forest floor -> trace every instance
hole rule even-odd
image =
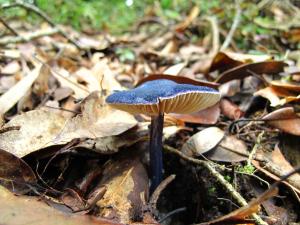
[[[0,224],[10,225],[23,224],[181,224],[295,224],[300,222],[300,174],[294,171],[300,166],[299,144],[300,126],[299,102],[300,96],[300,52],[298,48],[300,30],[297,18],[300,14],[297,7],[288,10],[279,4],[271,4],[268,13],[273,15],[279,26],[273,26],[260,22],[261,26],[271,31],[268,35],[256,34],[243,49],[234,35],[239,31],[241,13],[238,7],[229,30],[225,30],[214,16],[201,16],[199,7],[195,6],[178,22],[171,23],[154,16],[145,17],[124,35],[114,36],[104,32],[77,31],[70,27],[56,24],[40,8],[22,2],[19,6],[34,13],[44,21],[37,25],[15,19],[7,21],[0,17],[0,53]],[[153,193],[149,193],[149,129],[151,117],[143,114],[133,115],[110,107],[104,100],[115,91],[131,89],[146,82],[160,79],[168,79],[180,84],[207,86],[219,91],[221,98],[219,102],[209,108],[190,114],[166,114],[164,119],[163,142],[163,181]],[[6,5],[2,10],[11,7]]]

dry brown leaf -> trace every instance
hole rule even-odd
[[[14,130],[0,134],[0,148],[4,149],[9,152],[19,157],[23,157],[29,153],[34,152],[42,148],[55,144],[52,142],[64,126],[66,119],[61,115],[52,111],[38,110],[34,110],[25,113],[21,115],[16,116],[3,127],[21,126],[19,130]]]
[[[295,82],[288,82],[280,80],[274,80],[270,82],[270,85],[274,87],[285,89],[289,91],[292,91],[298,93],[300,92],[300,84]]]
[[[13,107],[28,91],[31,87],[35,80],[36,80],[40,73],[41,66],[39,66],[34,69],[21,80],[11,88],[5,93],[4,94],[0,96],[0,115],[5,113]]]
[[[59,134],[55,140],[55,143],[63,144],[68,142],[76,138],[97,138],[111,136],[120,134],[135,126],[137,122],[134,117],[130,114],[126,112],[114,109],[106,104],[103,97],[101,97],[99,92],[92,92],[82,103],[82,114],[68,120],[60,134]]]
[[[255,63],[243,64],[241,65],[225,71],[214,81],[218,83],[222,83],[222,84],[235,79],[243,79],[254,74],[262,75],[263,74],[277,74],[281,72],[283,72],[283,70],[286,65],[284,62],[280,61],[267,61],[265,62],[259,62]]]
[[[173,39],[169,41],[166,45],[159,53],[160,56],[166,56],[172,53],[176,53],[178,50],[178,41],[175,39]]]
[[[229,118],[233,120],[236,120],[240,118],[244,115],[244,114],[243,110],[242,112],[238,105],[234,104],[234,103],[227,99],[221,99],[220,104],[221,113]]]
[[[213,59],[211,65],[209,69],[209,72],[213,72],[213,71],[217,70],[221,73],[230,69],[238,66],[243,64],[244,63],[238,60],[235,60],[230,57],[226,54],[222,52],[218,52]]]
[[[281,105],[280,95],[281,97],[283,93],[279,92],[275,88],[271,87],[267,87],[262,89],[261,89],[254,93],[255,96],[257,96],[257,95],[265,98],[269,100],[271,104],[269,104],[273,107],[275,107]]]
[[[175,28],[176,32],[183,32],[186,28],[190,26],[190,25],[198,16],[200,12],[200,10],[198,6],[194,6],[191,10],[187,18],[182,22],[178,24],[177,24]]]
[[[49,78],[51,74],[50,68],[47,65],[43,64],[40,69],[39,74],[39,75],[34,82],[32,86],[32,92],[38,96],[41,97],[47,92],[49,88],[48,85]]]
[[[219,143],[217,147],[206,153],[205,152],[205,157],[212,160],[216,161],[227,162],[239,162],[247,160],[248,156],[247,158],[248,153],[246,144],[241,140],[237,139],[236,137],[232,135],[233,136],[227,136]]]
[[[264,119],[270,125],[283,131],[294,135],[300,136],[300,119],[297,115],[292,107],[286,107],[274,111],[268,114],[261,119]]]
[[[164,74],[176,76],[180,74],[180,73],[184,68],[186,65],[186,63],[179,63],[177,64],[176,64],[167,68],[163,73]]]
[[[73,90],[74,92],[74,96],[76,99],[80,99],[84,98],[90,93],[88,89],[84,86],[81,84],[77,83],[77,81],[75,77],[71,75],[68,71],[62,68],[60,68],[51,71],[52,75],[58,80],[61,86],[62,87],[69,88]]]
[[[19,194],[26,192],[28,188],[27,184],[33,185],[37,182],[35,174],[25,161],[8,152],[1,149],[0,150],[0,184],[10,189],[10,190]]]
[[[99,218],[88,216],[81,216],[69,214],[65,214],[50,207],[45,203],[32,197],[16,196],[0,185],[0,213],[1,223],[7,225],[41,224],[46,225],[81,225],[85,224],[94,225],[122,225],[119,223],[111,222],[111,221]]]
[[[197,225],[202,225],[223,224],[252,224],[254,225],[254,223],[249,221],[247,223],[246,219],[252,215],[254,213],[258,212],[260,207],[260,204],[270,198],[278,194],[278,188],[271,188],[263,193],[258,197],[250,202],[249,204],[234,211],[228,214],[217,219],[199,224]]]
[[[182,146],[182,150],[181,151],[188,156],[199,156],[211,150],[219,144],[223,138],[225,134],[223,130],[222,130],[217,127],[211,127],[203,130],[197,133],[190,137],[186,143]]]
[[[205,86],[217,89],[219,85],[218,83],[203,81],[192,79],[186,77],[180,76],[176,76],[164,74],[152,74],[140,80],[136,85],[137,86],[138,86],[148,81],[160,79],[166,79],[171,80],[177,83],[184,84],[190,84],[202,86]]]
[[[254,160],[253,159],[253,164],[256,168],[264,173],[268,176],[277,181],[279,181],[281,177],[294,170],[293,166],[290,164],[282,153],[278,145],[276,145],[274,150],[270,153],[265,151],[259,151],[256,153],[260,155],[264,158],[268,160],[267,163],[266,163],[261,166],[259,162]],[[300,174],[296,173],[288,178],[285,182],[284,180],[283,183],[290,187],[292,189],[299,194],[300,194]]]
[[[244,63],[261,62],[268,61],[272,60],[272,56],[268,55],[254,54],[247,54],[235,52],[227,51],[225,51],[225,54],[229,57],[234,60],[236,60],[240,61]]]

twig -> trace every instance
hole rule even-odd
[[[4,45],[8,44],[13,43],[27,42],[44,36],[49,36],[60,32],[59,29],[55,28],[49,28],[47,29],[41,30],[30,33],[26,35],[15,37],[7,37],[0,39],[0,45]]]
[[[171,216],[180,212],[186,211],[188,209],[186,207],[183,207],[176,209],[168,213],[162,218],[157,222],[161,223]]]
[[[17,31],[14,30],[4,19],[0,17],[0,22],[13,34],[17,36],[19,36],[19,33],[18,35]]]
[[[235,200],[236,202],[242,206],[244,206],[248,205],[247,201],[241,196],[239,192],[237,192],[231,184],[216,170],[215,169],[209,162],[192,158],[185,155],[181,152],[176,149],[171,147],[171,146],[164,145],[164,149],[172,153],[176,154],[182,158],[193,163],[203,166],[224,186],[230,194]],[[262,220],[258,215],[254,213],[252,216],[255,220],[257,224],[262,225],[267,225],[267,223]]]
[[[76,210],[73,210],[73,213],[76,213],[84,211],[90,211],[95,205],[96,207],[97,202],[102,199],[105,194],[107,190],[107,188],[105,187],[100,187],[98,192],[94,198],[93,198],[91,202],[87,204],[84,208]]]
[[[236,12],[232,25],[228,34],[220,49],[222,51],[224,51],[230,44],[232,40],[234,34],[240,22],[241,18],[242,11],[241,9],[239,0],[236,0],[235,2],[236,8]]]
[[[253,159],[254,158],[258,148],[260,147],[261,143],[264,133],[264,131],[262,131],[258,136],[255,144],[251,151],[247,160],[247,165],[250,166],[253,164],[251,163]]]
[[[24,2],[20,0],[18,0],[14,3],[3,4],[1,7],[2,9],[6,9],[16,7],[20,7],[33,12],[42,18],[52,26],[52,27],[57,29],[59,33],[63,36],[69,41],[73,44],[80,50],[83,48],[72,38],[63,30],[55,24],[49,16],[34,5]]]
[[[175,179],[176,175],[175,176],[174,174],[169,176],[160,183],[153,193],[150,199],[149,203],[152,208],[152,209],[156,209],[157,202],[161,193],[166,187],[169,183],[170,183]]]

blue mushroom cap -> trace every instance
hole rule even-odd
[[[189,111],[196,111],[199,109],[206,108],[214,104],[219,100],[220,96],[217,90],[207,87],[188,84],[179,84],[173,81],[164,79],[157,80],[149,81],[131,90],[117,92],[112,94],[105,99],[107,103],[119,109],[127,111],[135,114],[137,113],[156,114],[159,112],[170,112],[189,113]],[[213,101],[207,101],[209,97]]]

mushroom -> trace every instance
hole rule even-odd
[[[113,107],[120,110],[126,111],[133,114],[146,114],[151,116],[150,135],[150,174],[151,180],[150,193],[152,193],[160,183],[162,180],[163,165],[162,160],[162,134],[164,118],[164,113],[175,113],[184,114],[199,111],[213,105],[219,101],[220,95],[218,91],[212,88],[187,84],[180,84],[170,80],[164,79],[160,79],[156,80],[148,81],[133,89],[126,91],[120,91],[112,94],[106,98],[106,102]]]

